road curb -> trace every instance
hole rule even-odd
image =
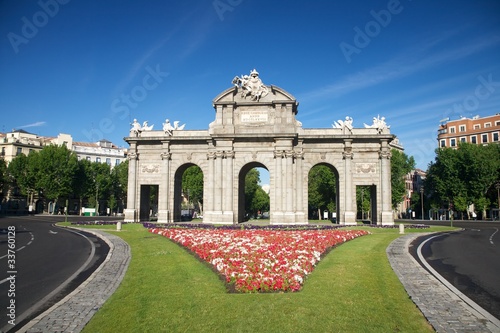
[[[27,332],[31,333],[42,332],[80,332],[104,303],[114,292],[118,287],[122,280],[127,270],[131,257],[131,253],[129,245],[119,237],[103,231],[79,228],[71,228],[90,233],[100,238],[107,243],[110,249],[106,258],[102,264],[94,271],[90,277],[81,284],[72,292],[57,303],[22,327],[18,332]]]

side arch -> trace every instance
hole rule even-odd
[[[335,166],[327,162],[318,162],[311,165],[307,172],[306,188],[307,190],[308,214],[310,214],[309,209],[309,186],[311,179],[311,171],[319,166],[323,166],[328,168],[332,172],[335,182],[335,214],[336,222],[339,223],[340,211],[341,213],[340,206],[340,179],[339,172]]]
[[[194,166],[199,167],[204,177],[203,168],[196,164],[191,162],[189,162],[180,165],[174,172],[173,187],[173,222],[180,222],[182,219],[182,204],[184,197],[183,198],[182,179],[183,175],[186,170],[190,167]]]
[[[245,211],[245,178],[247,174],[251,169],[256,168],[263,168],[270,172],[268,167],[259,162],[253,161],[246,164],[241,167],[238,173],[238,189],[237,193],[238,199],[238,206],[237,223],[244,222],[246,220]],[[272,208],[272,204],[270,201],[270,205]],[[272,200],[271,197],[270,195],[270,200]]]

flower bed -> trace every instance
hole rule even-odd
[[[339,230],[292,230],[286,231],[280,230],[258,229],[245,230],[186,228],[149,228],[150,232],[162,235],[187,248],[204,261],[212,265],[217,272],[222,275],[228,286],[238,292],[300,291],[307,275],[311,273],[325,252],[334,246],[369,233],[365,231]]]

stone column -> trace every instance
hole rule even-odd
[[[293,211],[293,203],[295,195],[294,187],[293,174],[293,150],[288,150],[290,151],[285,151],[284,156],[283,162],[284,168],[283,167],[284,174],[283,191],[285,199],[284,209],[285,211],[285,222],[291,223],[295,223],[295,215]]]
[[[381,187],[381,206],[382,210],[381,215],[381,219],[380,223],[383,225],[390,225],[394,224],[393,213],[392,215],[391,184],[391,176],[390,178],[391,171],[390,160],[392,155],[388,144],[388,140],[382,140],[381,145],[380,157]]]
[[[137,194],[137,186],[138,188],[137,179],[137,163],[138,155],[136,151],[136,145],[132,142],[130,150],[127,156],[129,163],[128,177],[127,192],[127,207],[124,211],[124,222],[138,222],[137,210],[137,206],[138,201]]]
[[[204,189],[204,222],[212,222],[211,216],[214,209],[215,191],[214,181],[215,173],[215,152],[211,151],[211,152],[207,153],[208,165],[208,175],[204,176],[205,180]]]
[[[171,216],[169,207],[171,198],[170,193],[170,183],[171,179],[170,174],[170,164],[171,154],[168,150],[168,145],[167,147],[167,151],[165,151],[160,154],[163,164],[161,168],[161,180],[159,185],[158,202],[158,223],[168,223],[173,221],[173,218]]]
[[[295,151],[295,165],[296,177],[295,200],[295,207],[296,221],[301,222],[308,223],[307,218],[308,214],[307,209],[304,208],[303,199],[303,192],[304,194],[303,183],[304,176],[303,173],[303,151]]]
[[[352,139],[346,139],[344,142],[344,149],[343,153],[344,165],[344,196],[343,194],[344,202],[344,224],[348,225],[352,225],[356,224],[356,213],[353,209],[353,202],[356,198],[355,197],[355,192],[353,198],[352,179],[352,160],[353,156],[352,147]]]
[[[222,212],[223,183],[224,179],[223,168],[223,161],[224,151],[216,151],[215,155],[216,157],[215,162],[215,166],[214,189],[215,187],[214,196],[214,212],[220,216],[221,216]]]
[[[272,190],[274,198],[274,206],[271,210],[270,223],[278,222],[282,219],[283,215],[282,198],[283,198],[282,187],[283,179],[282,168],[282,164],[283,152],[275,149],[274,153],[275,163],[274,186]]]
[[[237,221],[234,220],[234,197],[233,193],[234,188],[233,179],[234,181],[233,168],[233,160],[235,155],[234,151],[227,151],[224,153],[225,159],[224,175],[223,198],[223,214],[224,222],[236,223]]]

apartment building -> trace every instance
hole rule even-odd
[[[52,144],[59,145],[65,145],[70,150],[74,151],[77,155],[78,159],[85,159],[93,162],[106,163],[112,167],[117,165],[126,160],[127,151],[124,147],[119,147],[109,141],[104,139],[97,142],[81,142],[73,141],[72,136],[68,134],[61,133],[56,137],[47,137],[41,136],[22,130],[15,130],[8,133],[0,133],[0,158],[2,158],[8,163],[18,155],[22,154],[27,155],[33,151],[41,150],[44,146]]]
[[[500,113],[491,116],[483,117],[476,116],[472,118],[462,117],[457,120],[451,120],[447,119],[443,121],[439,127],[437,140],[440,148],[449,147],[457,147],[460,142],[464,142],[478,144],[500,143]]]

